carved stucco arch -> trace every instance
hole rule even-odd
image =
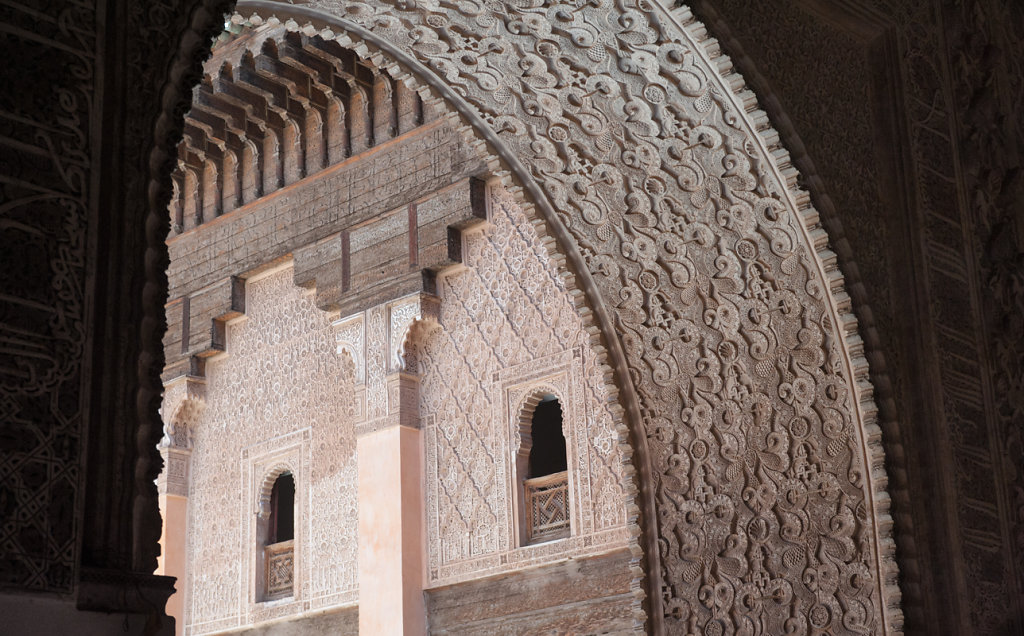
[[[523,396],[514,406],[513,412],[518,426],[514,435],[513,456],[519,455],[523,448],[523,438],[532,437],[533,416],[537,406],[547,394],[554,395],[561,406],[563,411],[561,431],[568,444],[569,437],[568,432],[570,418],[568,416],[567,397],[563,389],[549,382],[541,381],[531,384]],[[532,440],[530,446],[532,449]]]
[[[166,423],[164,429],[164,436],[160,445],[191,450],[194,428],[205,405],[203,399],[184,399],[174,412],[172,417]]]
[[[273,467],[266,471],[261,481],[257,496],[257,507],[256,512],[260,519],[265,520],[269,519],[271,512],[270,505],[273,488],[278,478],[285,473],[291,473],[295,479],[296,471],[289,461],[281,461],[274,464]],[[296,484],[296,493],[298,490],[298,484]]]
[[[416,350],[435,330],[440,329],[439,318],[440,308],[436,298],[424,295],[418,295],[412,298],[402,299],[389,304],[388,310],[389,332],[390,341],[388,355],[389,371],[404,371],[415,373],[417,369]]]
[[[833,628],[898,634],[902,627],[881,443],[863,351],[833,252],[786,153],[753,95],[688,10],[641,0],[545,6],[460,4],[461,13],[435,2],[388,4],[324,1],[317,8],[256,1],[240,3],[240,11],[295,16],[295,27],[337,39],[419,89],[428,87],[463,117],[467,137],[485,141],[492,171],[521,196],[524,207],[542,215],[582,293],[574,292],[581,312],[601,336],[597,353],[612,367],[631,433],[643,535],[650,629],[661,632],[676,614],[693,613],[696,628],[731,632],[731,614],[697,592],[704,562],[672,563],[685,550],[672,535],[682,532],[675,514],[708,515],[730,509],[738,542],[762,541],[759,528],[779,534],[764,512],[752,509],[741,482],[770,469],[795,460],[786,451],[818,445],[819,452],[850,456],[848,467],[834,476],[843,496],[833,518],[799,536],[809,546],[803,556],[779,537],[766,552],[824,577],[835,564],[834,553],[856,552],[838,583],[817,583],[809,604],[792,589],[808,581],[793,572],[761,583],[781,605],[773,612],[753,589],[753,576],[720,574],[734,600],[755,615],[766,612],[798,631],[846,612]],[[189,82],[178,72],[167,87],[152,160],[149,279],[163,284],[165,203],[169,195],[168,166]],[[761,256],[779,276],[761,286],[787,342],[771,357],[768,330],[774,316],[739,315],[741,291],[729,286],[746,280],[745,264]],[[672,471],[712,455],[712,449],[734,469],[708,509]],[[199,58],[209,50],[201,38],[217,28],[218,11],[231,3],[211,1],[193,16],[192,29],[183,39],[175,69],[197,75]],[[863,541],[828,536],[829,527],[867,527]],[[764,449],[739,439],[760,426],[768,432]],[[801,420],[812,424],[798,445],[785,440],[803,430]],[[708,433],[722,424],[734,440]],[[739,558],[740,570],[765,566]],[[708,450],[708,439],[727,440]]]
[[[401,364],[400,370],[413,374],[419,374],[419,356],[431,336],[442,331],[436,315],[427,314],[416,317],[404,331],[400,341],[398,358]]]
[[[159,444],[161,448],[175,448],[183,450],[191,450],[194,430],[200,416],[206,405],[205,398],[205,382],[185,378],[165,388],[161,412],[163,419],[163,435]]]

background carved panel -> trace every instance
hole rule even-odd
[[[615,441],[615,418],[586,332],[560,275],[524,212],[507,192],[496,188],[491,194],[491,227],[463,238],[465,269],[442,277],[437,286],[441,298],[440,327],[418,347],[421,415],[425,421],[429,581],[439,585],[523,567],[523,560],[575,556],[625,545],[626,501],[621,472],[622,459]],[[534,385],[549,386],[562,398],[573,492],[574,538],[569,541],[517,550],[514,529],[515,449],[520,403],[530,396],[520,395]]]
[[[75,584],[79,547],[75,537],[80,530],[81,435],[84,422],[81,369],[89,329],[86,311],[86,229],[90,213],[90,162],[96,44],[96,15],[92,4],[45,3],[49,19],[38,21],[33,10],[12,7],[4,11],[5,28],[0,33],[0,53],[20,72],[5,75],[0,114],[0,243],[20,249],[0,248],[0,404],[0,545],[0,587],[69,594]]]
[[[257,502],[248,481],[262,477],[247,475],[245,466],[254,458],[274,456],[276,450],[294,447],[294,431],[306,430],[305,450],[293,461],[310,463],[296,477],[298,495],[304,498],[296,524],[296,591],[305,604],[289,605],[288,614],[352,602],[357,588],[356,547],[357,499],[352,366],[337,354],[334,330],[328,315],[316,308],[312,292],[294,286],[290,266],[246,284],[247,317],[228,326],[226,355],[207,364],[206,406],[195,428],[191,472],[189,535],[189,562],[203,564],[202,572],[190,571],[189,627],[196,634],[245,624],[251,619],[267,620],[274,617],[261,610],[250,618],[251,576],[241,571],[256,549],[254,535],[249,528]]]

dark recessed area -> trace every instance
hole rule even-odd
[[[532,446],[529,459],[529,478],[539,477],[567,470],[566,449],[566,443],[562,431],[562,409],[559,401],[553,396],[548,395],[537,406],[534,412],[532,420]]]

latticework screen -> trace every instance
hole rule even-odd
[[[288,540],[265,547],[266,575],[266,600],[271,600],[292,595],[294,572],[294,549],[293,540]]]
[[[570,522],[570,513],[568,491],[568,473],[564,471],[541,477],[525,480],[524,487],[526,501],[528,540],[534,542],[559,538],[569,536]]]

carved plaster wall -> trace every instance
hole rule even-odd
[[[491,227],[464,237],[464,268],[441,279],[437,288],[441,299],[440,323],[415,350],[420,381],[420,413],[424,427],[429,584],[440,585],[516,569],[554,559],[591,554],[627,546],[626,499],[621,467],[623,458],[616,441],[617,414],[611,407],[605,381],[586,332],[563,279],[524,212],[507,192],[498,188],[490,194]],[[516,487],[515,457],[518,447],[519,412],[533,391],[556,393],[562,403],[569,464],[573,532],[569,540],[518,548],[514,494]]]
[[[866,0],[840,3],[790,2],[753,4],[742,0],[696,1],[693,7],[729,51],[766,106],[812,193],[853,295],[880,408],[908,634],[1019,634],[1024,626],[1021,546],[1019,483],[1024,456],[1019,445],[1021,397],[1021,310],[1020,265],[1024,215],[1021,210],[1021,117],[996,117],[997,105],[1020,101],[1023,5],[999,0],[974,2]]]
[[[354,602],[357,589],[356,542],[357,506],[352,365],[336,352],[335,334],[327,315],[315,307],[311,292],[295,286],[290,266],[246,283],[247,317],[228,326],[226,354],[207,365],[207,404],[193,431],[188,542],[192,567],[188,577],[187,633],[200,634]],[[295,599],[255,604],[255,520],[264,481],[280,465],[287,465],[297,480]]]

